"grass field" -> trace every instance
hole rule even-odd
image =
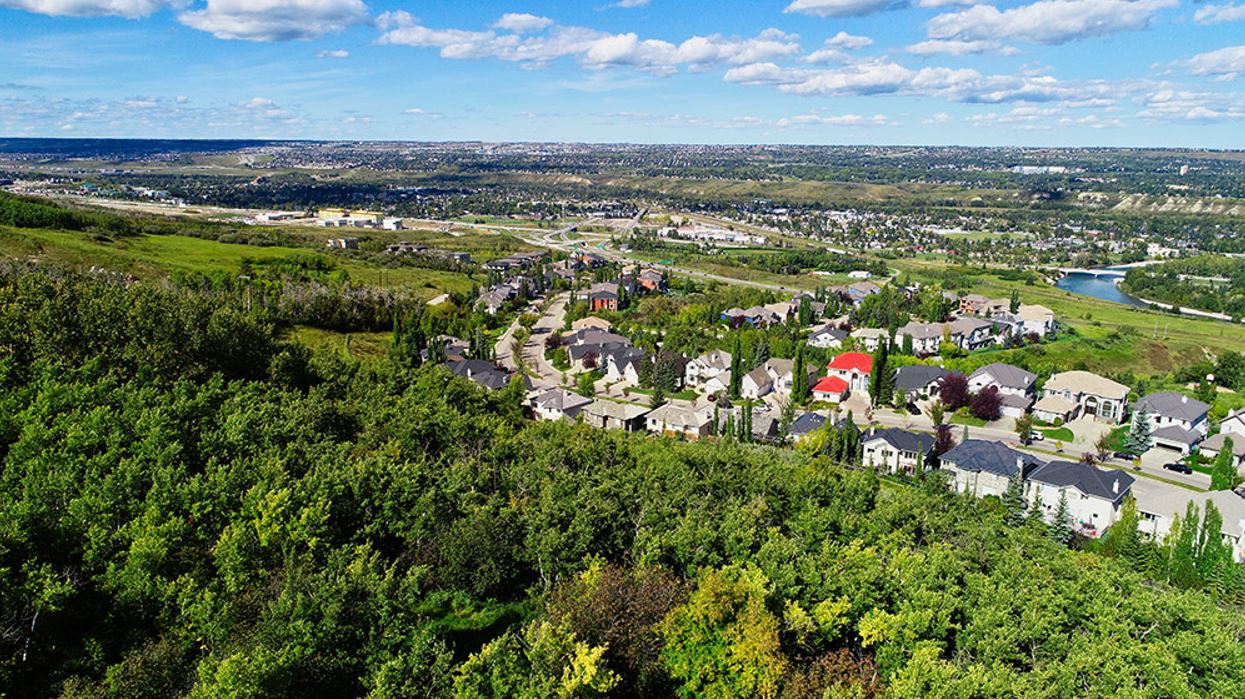
[[[296,254],[325,254],[309,248],[233,244],[179,235],[149,235],[112,239],[79,232],[0,227],[0,256],[51,263],[82,270],[95,266],[148,278],[161,276],[177,271],[207,273],[222,271],[237,272],[244,260],[260,261],[273,260]],[[329,256],[357,282],[372,284],[384,284],[413,286],[430,298],[443,291],[468,291],[474,282],[466,274],[409,267],[381,268],[335,256]]]
[[[290,337],[318,352],[334,352],[360,359],[382,357],[387,355],[391,338],[390,333],[381,332],[343,333],[304,326],[300,326],[291,331]]]

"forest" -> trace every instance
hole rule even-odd
[[[1126,527],[1094,547],[1069,546],[998,498],[976,501],[949,494],[935,471],[910,481],[885,480],[855,466],[841,439],[828,433],[794,451],[723,441],[690,444],[523,419],[519,384],[490,394],[440,368],[308,350],[283,338],[280,324],[264,313],[186,289],[14,267],[0,277],[0,695],[7,697],[874,697],[1245,696],[1245,626],[1238,606],[1240,582],[1200,533],[1196,512],[1174,541],[1147,543]]]

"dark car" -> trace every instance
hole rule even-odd
[[[1172,462],[1163,465],[1164,469],[1188,475],[1193,473],[1192,468],[1187,464],[1180,462]]]
[[[1117,451],[1113,453],[1113,458],[1127,461],[1131,461],[1135,458],[1133,454],[1126,452],[1121,451]]]

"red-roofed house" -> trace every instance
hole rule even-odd
[[[848,352],[836,356],[827,364],[828,376],[840,378],[849,385],[850,390],[867,396],[869,379],[873,361],[871,355],[859,352]]]
[[[823,377],[814,387],[812,391],[815,400],[825,401],[837,403],[843,402],[850,395],[850,388],[848,383],[844,380],[836,376]]]

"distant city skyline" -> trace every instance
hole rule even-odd
[[[724,3],[666,0],[602,0],[598,2],[365,2],[361,0],[0,0],[0,137],[221,138],[702,143],[884,144],[1245,148],[1245,0],[1044,0],[991,4],[968,0],[797,0]]]

